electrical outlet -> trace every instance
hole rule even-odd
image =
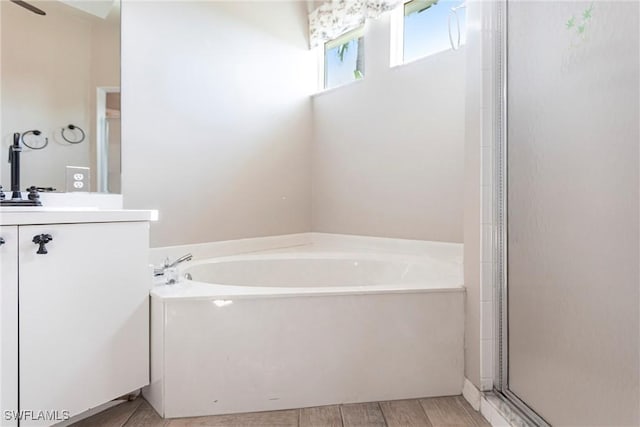
[[[90,168],[86,167],[66,166],[66,192],[90,192]]]

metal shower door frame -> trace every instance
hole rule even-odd
[[[494,106],[497,120],[495,128],[494,173],[493,187],[494,213],[494,226],[493,245],[495,262],[493,275],[494,289],[496,342],[494,364],[494,391],[524,417],[535,426],[548,427],[548,423],[515,394],[509,387],[509,345],[508,310],[508,219],[507,191],[508,187],[508,82],[508,9],[510,0],[498,0],[497,5],[497,36],[495,42],[495,52],[496,80],[494,97],[496,101]]]

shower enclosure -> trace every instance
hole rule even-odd
[[[639,119],[640,115],[639,54],[639,3],[627,1],[586,2],[578,1],[507,1],[500,4],[501,40],[500,128],[496,146],[496,255],[498,357],[495,389],[537,425],[640,425],[639,360]]]

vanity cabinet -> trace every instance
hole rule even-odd
[[[54,411],[52,420],[22,420],[19,426],[50,425],[67,416],[73,416],[147,385],[149,378],[149,311],[148,296],[151,280],[148,264],[149,221],[22,225],[0,228],[0,234],[6,242],[0,248],[2,255],[2,350],[1,395],[3,411],[17,407],[23,416],[40,418],[40,411]],[[43,245],[33,242],[48,234],[52,240]],[[4,418],[0,425],[11,425]]]
[[[17,324],[18,312],[18,289],[17,285],[18,279],[18,226],[0,226],[0,368],[0,426],[7,427],[17,426],[17,422],[8,411],[17,411],[18,405],[18,328]]]

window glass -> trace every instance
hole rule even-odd
[[[450,37],[456,47],[465,43],[466,39],[466,8],[459,6],[463,3],[459,0],[455,1],[449,0],[414,0],[404,4],[403,57],[403,62],[407,62],[452,48]]]
[[[328,89],[349,83],[364,77],[364,47],[363,28],[359,28],[325,44],[324,63],[324,88]]]

